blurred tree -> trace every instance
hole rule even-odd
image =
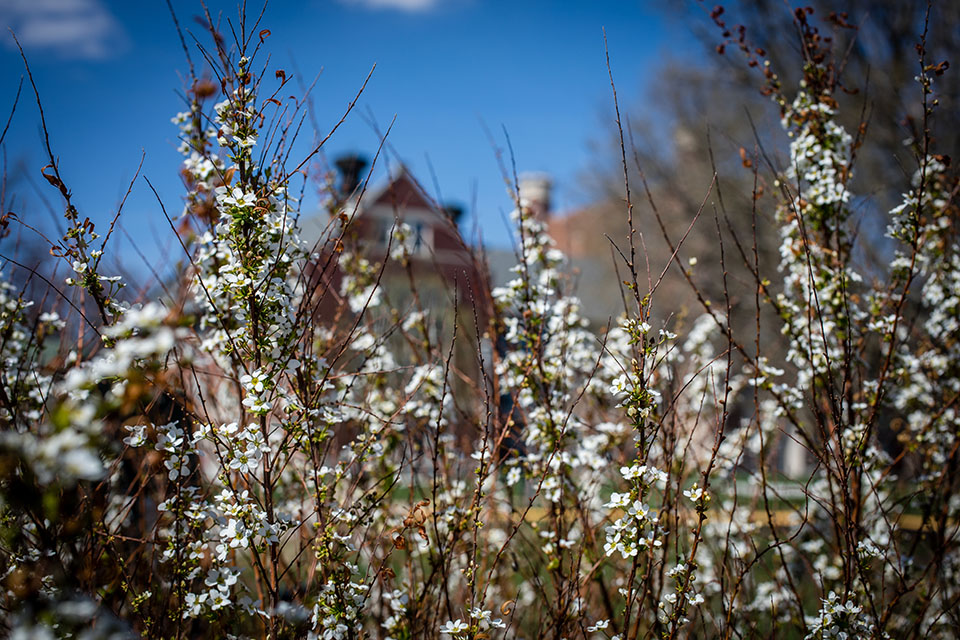
[[[656,97],[655,103],[624,111],[624,133],[636,229],[642,231],[654,279],[672,255],[647,204],[640,177],[643,173],[672,243],[678,242],[704,203],[705,207],[678,255],[698,286],[715,302],[722,299],[724,280],[717,271],[699,273],[687,263],[692,256],[701,264],[720,264],[718,233],[723,233],[728,289],[734,303],[735,325],[753,329],[755,283],[731,234],[735,234],[748,260],[752,261],[754,169],[760,170],[756,182],[756,230],[761,273],[775,273],[779,243],[772,202],[774,172],[784,171],[788,156],[776,106],[760,90],[764,83],[759,68],[766,59],[785,87],[796,87],[802,73],[802,51],[793,9],[801,5],[763,0],[741,0],[725,8],[694,1],[666,8],[669,17],[683,22],[703,48],[698,52],[685,51],[665,62],[650,84],[646,95]],[[844,3],[812,2],[811,24],[817,27],[836,61],[843,90],[837,96],[841,123],[854,135],[865,124],[863,145],[858,149],[852,184],[861,240],[858,266],[868,275],[880,275],[872,266],[886,258],[884,235],[886,212],[900,201],[900,186],[917,169],[915,141],[923,124],[920,87],[915,81],[920,65],[917,48],[925,31],[927,64],[946,62],[934,88],[939,104],[931,126],[934,152],[956,158],[960,144],[960,77],[949,66],[960,50],[960,2],[937,2],[927,3],[892,0],[848,0]],[[593,207],[595,226],[623,248],[627,233],[619,131],[613,129],[597,147],[601,157],[587,178],[601,203]],[[695,302],[676,267],[661,287],[670,291],[671,309],[660,309],[663,316],[677,313],[677,301],[685,305]],[[740,44],[761,61],[751,67]]]
[[[955,125],[960,112],[960,75],[948,69],[960,50],[960,2],[942,1],[928,3],[891,0],[847,0],[842,3],[820,2],[802,3],[814,9],[812,19],[819,25],[822,37],[832,44],[833,57],[838,61],[843,93],[835,96],[840,104],[841,122],[853,133],[863,119],[869,128],[857,161],[853,189],[873,199],[884,212],[901,200],[899,192],[891,192],[891,187],[913,173],[914,139],[919,139],[922,115],[919,88],[915,78],[919,72],[918,46],[925,32],[927,64],[948,63],[936,79],[935,91],[939,102],[936,118],[931,122],[935,152],[951,155],[960,145],[960,132]],[[725,52],[723,56],[711,55],[711,64],[725,67],[723,75],[741,94],[756,93],[757,78],[735,49],[721,44],[722,28],[736,40],[741,32],[752,47],[761,48],[786,87],[795,86],[801,76],[799,38],[783,37],[798,29],[793,13],[786,10],[786,4],[764,0],[741,0],[729,11],[718,14],[715,7],[711,13],[714,19],[696,19],[692,14],[687,22],[706,50]],[[706,16],[705,4],[697,3],[686,7]],[[718,74],[708,72],[702,79],[708,82]],[[714,107],[723,108],[723,103],[714,103]]]

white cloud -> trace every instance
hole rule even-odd
[[[70,59],[103,59],[116,52],[125,42],[124,30],[100,0],[0,0],[0,23],[12,30],[26,51],[47,51]],[[15,48],[13,39],[8,32],[0,36],[5,46]]]
[[[340,0],[345,4],[364,7],[370,9],[390,9],[408,12],[421,12],[428,11],[437,7],[441,4],[442,0]]]

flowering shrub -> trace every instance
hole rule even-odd
[[[305,163],[287,162],[302,104],[278,101],[286,76],[258,66],[266,33],[242,27],[232,49],[217,35],[210,61],[223,93],[194,77],[187,111],[177,116],[187,192],[178,230],[185,253],[183,273],[166,296],[134,303],[123,299],[120,279],[101,274],[97,235],[71,204],[58,174],[49,176],[64,197],[69,228],[58,253],[76,272],[65,284],[83,290],[96,312],[70,318],[35,308],[10,283],[0,285],[0,426],[0,545],[5,629],[13,637],[497,638],[857,637],[954,636],[960,571],[957,440],[960,387],[960,258],[957,241],[956,181],[927,138],[915,141],[918,162],[902,204],[888,214],[892,258],[882,271],[863,273],[849,185],[859,142],[837,122],[837,74],[804,11],[796,16],[805,51],[804,83],[793,95],[763,66],[789,141],[790,162],[775,176],[781,244],[778,285],[743,251],[758,288],[755,336],[729,323],[732,300],[702,301],[700,318],[678,321],[653,284],[642,291],[630,249],[624,315],[599,332],[590,329],[567,290],[563,258],[526,202],[517,199],[518,261],[512,281],[487,293],[474,281],[474,309],[456,308],[448,332],[434,331],[419,300],[408,310],[392,309],[380,288],[382,269],[350,237],[356,206],[331,198],[332,223],[320,240],[301,238],[296,179]],[[785,346],[783,358],[760,342],[760,306],[776,310]],[[935,114],[935,71],[920,47],[919,93],[927,119]],[[396,224],[386,260],[410,267],[409,227]],[[787,445],[810,461],[802,477],[787,477],[776,460]],[[65,326],[86,337],[64,353],[48,347]],[[456,344],[469,346],[466,366],[454,358]]]

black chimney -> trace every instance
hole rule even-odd
[[[362,155],[350,153],[339,157],[335,160],[335,164],[340,173],[340,185],[339,190],[341,197],[346,198],[350,196],[356,190],[360,183],[362,173],[368,162]]]
[[[449,203],[444,205],[442,209],[447,216],[456,226],[459,222],[464,213],[464,207],[455,203]]]

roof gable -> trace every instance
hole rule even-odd
[[[436,206],[430,201],[416,182],[404,168],[383,188],[376,193],[368,206],[387,207],[399,211],[405,209],[420,209],[435,210]]]

